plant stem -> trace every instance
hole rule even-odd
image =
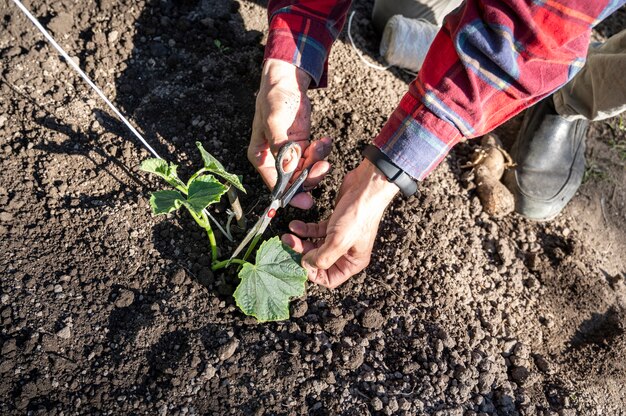
[[[189,186],[193,180],[199,176],[200,175],[208,171],[206,168],[202,168],[200,169],[192,175],[188,181],[187,186]]]
[[[217,249],[217,245],[214,233],[210,225],[207,220],[207,225],[205,229],[207,233],[211,247],[212,257],[211,262],[216,264],[218,255]]]
[[[217,262],[218,255],[216,239],[213,231],[206,215],[203,211],[200,216],[199,216],[192,211],[188,209],[191,215],[197,223],[200,226],[206,230],[209,240],[211,248],[211,252],[212,256],[211,261],[213,263]]]
[[[212,266],[212,270],[214,271],[219,269],[224,268],[231,263],[234,263],[242,265],[249,263],[245,261],[240,259],[233,259],[231,260],[226,260],[214,263]]]

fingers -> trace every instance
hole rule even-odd
[[[302,259],[302,265],[309,273],[309,275],[317,275],[317,271],[321,269],[326,270],[330,269],[342,256],[346,255],[350,247],[350,243],[347,239],[343,238],[337,234],[328,235],[321,246],[308,252]]]
[[[301,239],[291,234],[284,234],[281,238],[282,242],[292,248],[296,252],[304,254],[316,247],[315,243],[310,241]]]
[[[306,238],[324,238],[326,235],[328,221],[323,221],[319,223],[307,223],[298,220],[290,221],[289,227],[290,231],[301,237]]]
[[[307,210],[314,206],[314,200],[310,193],[303,192],[298,194],[293,197],[289,203],[289,205],[299,209]]]
[[[368,250],[358,250],[354,254],[351,242],[336,235],[326,236],[328,229],[328,220],[320,223],[306,223],[297,219],[289,223],[289,228],[295,234],[286,234],[282,236],[282,241],[298,252],[304,254],[301,265],[307,270],[308,278],[313,282],[332,289],[342,284],[352,276],[361,271],[369,264],[371,245]],[[317,241],[310,241],[305,239],[317,239]]]
[[[332,149],[332,139],[328,137],[324,137],[316,141],[311,142],[309,147],[305,149],[301,162],[301,166],[304,168],[309,168],[309,174],[304,186],[309,189],[315,187],[323,178],[330,168],[330,164],[323,160],[328,157]]]
[[[262,119],[258,114],[255,114],[250,143],[247,150],[247,158],[259,173],[261,177],[270,190],[274,188],[277,178],[277,173],[275,167],[275,160],[270,150],[269,145],[265,137]]]
[[[319,223],[307,223],[298,220],[290,221],[289,228],[295,235],[291,234],[286,234],[280,239],[286,244],[293,248],[297,252],[305,254],[311,250],[317,248],[320,244],[304,239],[320,239],[325,237],[327,228],[328,221],[323,221]]]
[[[330,243],[324,242],[319,247],[319,242],[317,243],[304,239],[292,234],[286,234],[282,236],[281,241],[289,246],[297,252],[304,254],[302,265],[307,271],[309,280],[332,289],[340,285],[363,268],[351,263],[345,255],[348,250],[343,248],[336,238],[329,238]],[[301,237],[314,238],[324,238],[328,226],[326,221],[318,224],[314,223],[306,223],[296,220],[289,224],[290,230]]]
[[[309,147],[305,149],[303,154],[304,164],[305,167],[311,167],[314,163],[325,159],[329,156],[332,149],[332,139],[329,137],[324,137],[320,139],[312,142],[311,142]]]
[[[318,161],[309,169],[309,173],[306,179],[303,184],[303,190],[310,190],[316,187],[324,178],[326,174],[330,171],[331,165],[326,161]]]
[[[355,274],[362,270],[362,268],[354,268],[349,265],[341,264],[343,259],[340,259],[340,261],[327,270],[319,269],[314,277],[309,276],[309,280],[315,283],[333,290],[347,281]]]

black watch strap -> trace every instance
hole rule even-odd
[[[370,144],[363,150],[363,156],[369,160],[373,164],[386,176],[388,180],[398,186],[402,193],[406,196],[413,196],[417,191],[417,183],[409,175],[396,165],[377,147]]]

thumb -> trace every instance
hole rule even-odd
[[[347,253],[347,245],[345,244],[338,238],[333,235],[328,237],[320,247],[311,250],[302,257],[302,266],[306,269],[309,274],[309,278],[314,282],[319,270],[327,270],[334,264],[344,255]]]

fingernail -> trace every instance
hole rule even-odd
[[[318,146],[317,150],[318,154],[324,156],[330,153],[331,149],[331,145],[332,146],[330,142],[322,140],[322,144]]]

